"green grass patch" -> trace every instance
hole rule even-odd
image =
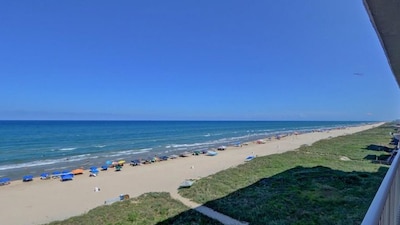
[[[181,195],[203,204],[241,221],[246,221],[252,224],[360,224],[388,168],[387,165],[376,163],[376,159],[383,159],[389,155],[388,151],[393,148],[389,134],[393,129],[390,123],[370,130],[350,135],[320,141],[310,146],[303,146],[296,151],[256,158],[250,162],[228,170],[223,171],[198,181],[189,189],[180,190]],[[343,160],[345,156],[348,160]]]
[[[58,221],[50,223],[49,225],[134,225],[144,225],[157,224],[161,225],[174,224],[178,225],[185,224],[204,224],[219,225],[222,224],[188,208],[180,202],[175,200],[170,197],[169,193],[148,193],[135,198],[115,203],[111,205],[104,205],[91,210],[87,213],[79,216],[73,217],[63,221]]]

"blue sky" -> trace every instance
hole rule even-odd
[[[399,90],[378,39],[361,1],[340,0],[336,1],[309,0],[305,1],[237,1],[233,0],[209,1],[43,1],[1,1],[0,6],[0,95],[0,119],[51,119],[182,120],[391,120],[399,118]]]

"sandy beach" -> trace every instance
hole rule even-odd
[[[12,181],[10,185],[0,186],[0,194],[1,204],[0,217],[3,224],[42,224],[56,220],[60,220],[84,213],[93,208],[103,205],[106,200],[118,197],[121,194],[127,194],[131,197],[135,197],[147,192],[170,192],[173,197],[177,195],[177,188],[184,179],[205,177],[219,171],[242,164],[247,156],[253,154],[262,156],[294,150],[305,144],[310,145],[318,140],[350,134],[369,129],[384,124],[377,123],[368,125],[318,132],[307,133],[296,135],[292,135],[279,139],[266,140],[266,144],[247,143],[241,147],[229,147],[223,151],[218,151],[218,156],[209,156],[203,155],[172,159],[147,165],[135,166],[125,165],[120,172],[116,172],[112,169],[101,171],[97,177],[89,177],[88,170],[82,175],[75,176],[73,181],[61,182],[57,179],[41,180],[36,177],[32,182]],[[94,191],[95,187],[100,187],[99,193]]]

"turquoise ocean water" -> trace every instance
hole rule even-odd
[[[203,150],[212,148],[222,145],[229,145],[239,142],[245,142],[276,135],[294,132],[309,132],[313,130],[327,129],[364,124],[369,122],[309,121],[167,121],[0,121],[0,177],[9,177],[13,179],[19,179],[28,174],[38,176],[43,172],[48,172],[72,169],[79,167],[101,166],[108,160],[116,160],[123,159],[128,161],[139,158],[176,154],[184,151]]]

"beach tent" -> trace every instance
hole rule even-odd
[[[135,160],[131,160],[131,161],[130,165],[133,166],[137,166],[141,164],[140,160],[136,159]]]
[[[196,151],[193,151],[193,155],[200,155],[201,153],[202,152],[198,150],[194,150]]]
[[[28,182],[33,180],[33,176],[31,175],[30,175],[23,176],[23,180],[22,178],[23,182]]]
[[[66,181],[73,180],[74,175],[71,173],[67,174],[65,174],[61,175],[60,181]]]
[[[179,187],[180,188],[187,188],[191,187],[194,183],[196,181],[189,179],[187,179],[181,183]]]
[[[84,172],[84,170],[80,168],[72,170],[72,174],[77,175],[85,173]]]
[[[59,178],[61,176],[61,172],[59,171],[54,171],[52,174],[52,178]]]
[[[252,160],[257,156],[253,155],[250,155],[245,158],[245,162],[247,162]]]
[[[11,182],[10,178],[9,178],[3,177],[5,178],[0,178],[0,186],[10,184],[10,180]]]
[[[218,153],[214,151],[207,151],[206,155],[211,156],[216,156]]]
[[[216,149],[219,150],[225,150],[226,148],[226,146],[220,146]]]
[[[261,139],[259,140],[257,140],[256,143],[259,144],[265,144],[267,142]]]
[[[100,167],[102,168],[101,169],[104,171],[108,169],[108,165],[104,165]]]
[[[49,179],[50,177],[51,176],[47,173],[43,173],[40,175],[40,179],[45,180]]]
[[[73,175],[73,173],[71,171],[65,170],[63,171],[62,171],[61,175]]]
[[[169,157],[167,156],[161,156],[160,159],[161,161],[165,161],[168,160]]]
[[[236,147],[242,147],[242,146],[241,142],[237,142],[233,145]]]

